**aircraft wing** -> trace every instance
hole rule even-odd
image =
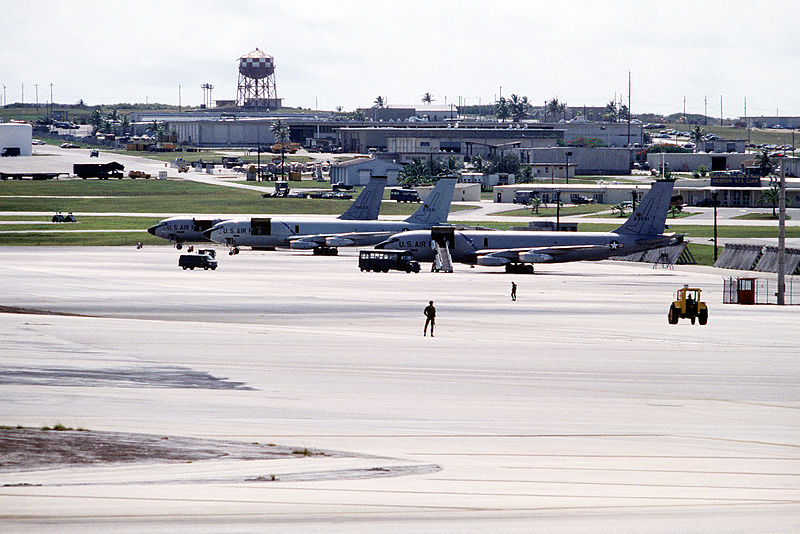
[[[357,232],[309,235],[293,237],[290,241],[290,247],[296,249],[312,249],[324,246],[331,247],[360,246],[366,246],[376,244],[390,237],[396,233],[392,231],[380,231],[376,232]]]
[[[477,263],[486,266],[499,266],[511,263],[538,263],[563,262],[587,260],[596,260],[608,258],[617,250],[621,249],[622,245],[618,243],[600,245],[572,245],[545,247],[528,247],[508,249],[488,249],[476,251]]]

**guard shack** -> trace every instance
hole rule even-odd
[[[756,278],[738,278],[736,286],[737,298],[739,304],[756,304]]]
[[[732,278],[724,279],[723,303],[734,304],[746,304],[750,305],[757,304],[758,294],[758,279],[752,277]]]

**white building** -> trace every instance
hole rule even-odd
[[[343,183],[347,185],[366,185],[373,176],[380,177],[387,177],[387,185],[397,185],[398,174],[402,170],[403,166],[391,160],[374,158],[359,158],[331,165],[330,172],[330,179],[331,183]]]
[[[459,183],[456,184],[452,200],[455,201],[481,201],[481,186],[477,183]],[[420,197],[424,199],[432,190],[434,186],[421,186],[413,188],[419,193]]]
[[[2,123],[0,126],[0,154],[9,155],[13,152],[15,154],[19,150],[18,156],[32,156],[32,127],[30,124],[8,123]]]

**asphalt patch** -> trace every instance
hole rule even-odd
[[[254,390],[243,382],[230,381],[226,378],[216,377],[207,372],[196,371],[189,368],[173,366],[151,366],[147,367],[92,369],[57,367],[0,367],[0,384],[11,384],[76,387],[133,387],[232,390]]]

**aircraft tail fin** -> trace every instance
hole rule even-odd
[[[664,232],[666,218],[672,197],[674,180],[657,180],[651,186],[650,190],[641,201],[625,223],[612,232],[621,234],[656,235]]]
[[[373,220],[377,219],[379,213],[384,190],[387,182],[387,177],[372,177],[350,207],[342,214],[337,218],[344,220]]]
[[[414,214],[407,218],[405,222],[430,226],[445,223],[449,215],[450,206],[453,196],[456,182],[456,178],[441,178],[436,184],[434,188]]]

